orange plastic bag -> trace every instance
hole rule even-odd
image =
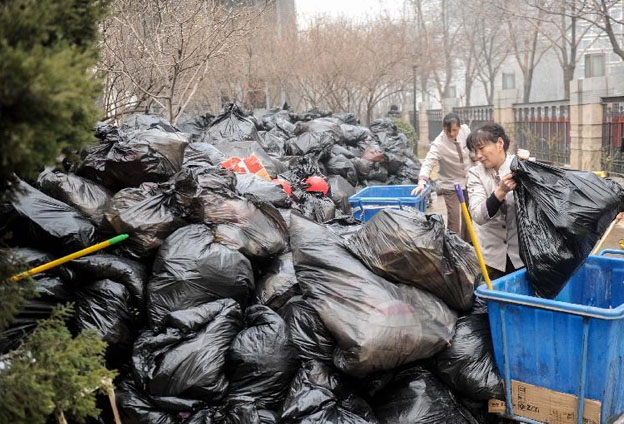
[[[234,156],[229,158],[221,163],[221,166],[234,172],[241,173],[250,173],[266,180],[271,181],[271,178],[259,159],[255,154],[252,154],[244,159]]]

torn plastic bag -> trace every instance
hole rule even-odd
[[[256,299],[259,304],[265,305],[275,310],[283,306],[290,298],[299,293],[299,286],[298,286],[292,261],[292,253],[288,252],[281,255],[271,261],[267,267],[263,269],[261,277],[256,281]]]
[[[76,314],[76,321],[78,330],[95,330],[102,340],[110,344],[131,345],[134,339],[134,331],[136,319],[132,311],[132,297],[124,285],[105,279],[96,281],[82,287],[77,291]]]
[[[358,180],[358,175],[355,166],[352,161],[343,155],[336,155],[330,157],[325,164],[327,171],[330,175],[338,175],[343,177],[347,179],[349,183],[353,185],[357,184]]]
[[[383,209],[364,225],[362,229],[348,240],[348,249],[376,274],[395,282],[410,285],[429,292],[441,299],[450,307],[459,311],[468,311],[472,305],[476,279],[480,274],[476,255],[473,248],[454,234],[446,232],[440,215],[428,215],[393,209]]]
[[[172,126],[166,118],[157,115],[141,114],[133,114],[124,121],[120,127],[121,131],[126,132],[141,131],[153,129],[157,129],[165,132],[174,133],[178,131],[175,127]]]
[[[297,279],[304,295],[308,297],[325,325],[336,339],[338,344],[334,357],[334,363],[341,371],[351,375],[362,376],[375,371],[391,369],[416,360],[430,357],[445,347],[451,339],[457,317],[444,303],[429,293],[410,286],[391,283],[372,273],[345,248],[342,240],[330,230],[293,213],[290,227],[291,245]]]
[[[290,198],[283,189],[281,185],[273,183],[251,174],[237,174],[236,190],[241,194],[251,194],[258,198],[270,203],[277,207],[289,208],[291,204]]]
[[[333,354],[336,347],[336,342],[321,320],[317,312],[309,303],[309,302],[300,296],[294,296],[281,308],[280,313],[288,325],[290,337],[299,352],[299,358],[304,361],[313,359],[332,363],[333,358]]]
[[[233,299],[224,299],[169,313],[159,323],[159,329],[145,331],[136,340],[132,357],[132,366],[135,379],[142,389],[155,396],[173,396],[215,402],[223,398],[228,388],[228,382],[224,372],[226,354],[233,339],[242,328],[242,318],[240,306]]]
[[[148,304],[148,314],[151,325],[158,325],[168,313],[184,309],[220,299],[231,298],[246,306],[254,288],[254,279],[252,266],[247,258],[239,252],[214,241],[211,229],[206,225],[194,224],[179,229],[166,239],[156,255],[151,278],[147,286]]]
[[[138,388],[132,379],[127,379],[119,383],[116,390],[116,399],[120,414],[124,424],[179,424],[184,422],[184,418],[203,406],[203,402],[196,400],[188,400],[179,398],[165,397],[163,398],[153,397],[142,391]]]
[[[378,423],[369,405],[363,400],[352,394],[347,392],[338,374],[325,364],[317,361],[304,362],[292,382],[282,409],[280,423],[288,424],[301,423],[334,424],[374,424]]]
[[[0,354],[18,347],[22,340],[34,330],[40,320],[48,318],[58,304],[74,300],[74,295],[62,278],[72,275],[62,266],[31,277],[35,280],[35,290],[38,296],[27,300],[6,329],[0,332]],[[0,255],[10,263],[15,264],[22,263],[28,268],[36,267],[55,259],[52,255],[35,249],[25,248],[0,249]]]
[[[190,143],[187,147],[184,152],[183,167],[194,168],[192,167],[220,166],[221,163],[228,158],[213,145],[206,143]]]
[[[330,188],[331,197],[335,205],[344,213],[350,215],[352,209],[348,199],[356,193],[356,191],[352,184],[340,175],[332,175],[327,178]]]
[[[432,374],[420,366],[413,366],[398,373],[388,385],[372,402],[375,413],[381,422],[386,423],[459,424],[478,424],[466,408],[462,406],[449,389]]]
[[[245,141],[250,140],[259,141],[259,138],[256,126],[253,121],[246,117],[241,109],[236,105],[230,104],[225,106],[223,112],[215,118],[210,127],[204,134],[202,141],[207,142],[212,144],[216,144],[224,140],[237,141]]]
[[[208,129],[215,118],[212,114],[207,113],[203,115],[193,115],[181,114],[177,121],[176,126],[180,131],[191,135],[191,141],[199,141],[202,137],[203,133]]]
[[[537,294],[550,299],[556,296],[570,277],[587,256],[618,213],[624,209],[624,189],[613,181],[602,179],[591,172],[566,170],[530,161],[518,161],[516,157],[510,165],[514,178],[518,183],[518,188],[514,190],[520,250],[520,255],[527,268],[528,275]]]
[[[243,141],[237,142],[225,141],[216,144],[216,148],[220,151],[227,157],[235,157],[244,158],[254,154],[259,160],[261,164],[270,175],[274,179],[277,175],[285,170],[280,162],[271,158],[261,145],[256,141]]]
[[[14,187],[14,194],[11,200],[0,207],[0,233],[5,234],[11,232],[12,236],[10,242],[15,245],[24,246],[30,246],[59,253],[71,252],[95,244],[95,228],[92,223],[74,208],[39,191],[23,181],[18,179]]]
[[[455,332],[449,348],[442,351],[432,358],[429,363],[428,368],[433,372],[448,386],[454,391],[472,400],[479,401],[487,401],[491,399],[505,399],[504,387],[494,360],[493,349],[487,310],[480,310],[476,307],[472,309],[471,314],[459,318],[457,322]]]
[[[87,279],[91,281],[99,279],[108,279],[124,285],[133,297],[135,305],[142,309],[145,307],[145,287],[147,283],[148,275],[148,271],[142,263],[116,255],[105,253],[99,253],[72,260],[68,265],[72,270],[76,271],[78,278]]]
[[[38,177],[37,184],[42,192],[75,208],[97,225],[101,224],[103,216],[112,195],[108,190],[96,183],[73,174],[66,174],[56,171],[52,168],[47,168]]]
[[[172,232],[185,224],[184,220],[175,213],[175,200],[171,192],[163,192],[159,188],[146,185],[140,187],[123,189],[114,195],[105,214],[106,221],[118,233],[129,233],[131,237],[120,246],[120,250],[133,259],[144,259],[150,257],[154,252]]]
[[[227,355],[226,364],[227,373],[230,383],[228,394],[228,402],[234,402],[239,401],[243,402],[247,399],[252,399],[256,407],[263,409],[271,409],[279,407],[282,403],[289,385],[299,367],[299,362],[296,349],[289,339],[287,325],[279,315],[268,307],[263,305],[252,305],[245,311],[245,322],[246,328],[239,333],[233,341]]]
[[[113,179],[117,188],[135,187],[144,182],[163,182],[180,170],[182,166],[184,155],[184,151],[188,143],[187,134],[167,132],[158,129],[150,129],[131,133],[127,141],[113,145],[106,157],[105,168],[107,175]]]
[[[302,211],[305,216],[317,222],[322,223],[330,220],[335,217],[335,205],[331,198],[309,193],[303,193],[299,200],[302,201],[301,208]]]

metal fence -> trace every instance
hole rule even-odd
[[[427,110],[428,126],[428,138],[430,142],[433,142],[437,136],[441,133],[442,129],[442,112],[441,108],[436,110]]]
[[[527,149],[540,161],[562,166],[570,163],[570,112],[569,101],[564,101],[517,104],[513,106],[515,122],[515,139],[519,148]]]
[[[458,114],[463,124],[465,124],[469,126],[471,130],[473,130],[481,125],[486,122],[492,121],[493,119],[494,108],[493,105],[485,105],[481,106],[456,107],[452,109],[454,113]]]
[[[603,116],[602,139],[602,168],[610,173],[620,174],[624,174],[624,97],[617,98],[603,98]]]

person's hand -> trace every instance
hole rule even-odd
[[[518,159],[521,160],[528,160],[530,156],[530,154],[529,150],[523,149],[518,149],[517,154]]]
[[[616,216],[615,221],[618,223],[624,219],[624,212],[621,212]]]
[[[411,191],[411,195],[415,196],[420,195],[424,192],[425,186],[424,184],[419,184],[418,186]]]
[[[495,195],[499,201],[503,201],[507,193],[513,190],[517,187],[517,184],[513,177],[511,173],[509,173],[502,178],[500,183],[498,187],[495,191]]]

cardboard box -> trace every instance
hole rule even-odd
[[[544,388],[512,380],[512,406],[516,415],[549,424],[577,424],[577,396],[554,391]],[[601,402],[593,400],[585,399],[583,418],[583,424],[600,424]],[[505,402],[497,400],[490,400],[488,407],[490,413],[504,414],[506,407]]]

